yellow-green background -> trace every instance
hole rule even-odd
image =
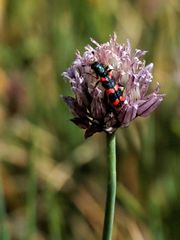
[[[110,33],[116,32],[118,36],[118,41],[122,43],[129,39],[133,47],[148,50],[146,57],[147,63],[154,62],[152,90],[158,81],[161,86],[161,92],[166,94],[165,99],[158,109],[149,118],[137,119],[126,129],[119,129],[117,133],[117,165],[118,183],[114,235],[113,240],[180,240],[180,102],[180,0],[113,0],[109,1],[97,0],[0,0],[0,240],[16,239],[33,240],[100,240],[101,236],[105,201],[106,177],[106,143],[104,134],[97,134],[85,141],[83,137],[83,131],[67,120],[72,116],[59,96],[72,94],[68,85],[62,78],[61,74],[73,61],[77,49],[83,52],[84,46],[90,43],[89,37],[92,37],[101,43],[108,41]]]

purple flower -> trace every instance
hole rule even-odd
[[[91,40],[95,47],[89,45],[85,47],[85,51],[83,55],[77,52],[75,60],[72,65],[63,75],[69,82],[75,97],[66,96],[62,97],[69,107],[74,117],[74,118],[70,120],[80,127],[86,130],[85,135],[86,138],[94,134],[94,133],[104,131],[111,134],[120,127],[127,127],[132,120],[139,116],[146,117],[157,108],[163,99],[164,94],[159,94],[159,83],[153,93],[147,94],[149,86],[152,81],[152,72],[153,64],[145,65],[145,61],[141,59],[147,52],[138,49],[132,50],[129,41],[125,44],[121,45],[117,43],[117,37],[115,33],[106,44],[100,44],[91,38]],[[112,106],[112,101],[109,100],[109,97],[101,83],[97,84],[100,79],[97,79],[97,75],[90,65],[96,61],[111,70],[108,76],[112,75],[116,86],[124,86],[123,97],[124,99],[122,107],[118,108]]]

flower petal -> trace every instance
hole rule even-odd
[[[93,118],[97,119],[101,119],[104,118],[106,111],[106,110],[103,98],[102,93],[101,91],[98,91],[98,89],[95,89],[93,94],[93,98],[91,104],[91,113],[93,117]]]
[[[83,118],[87,116],[87,112],[86,108],[79,105],[77,101],[77,100],[72,97],[68,96],[63,96],[63,99],[69,107],[70,111],[72,112],[74,116],[83,117]]]
[[[85,136],[84,134],[85,138],[87,138],[91,136],[97,132],[100,132],[104,130],[101,128],[99,128],[101,127],[95,124],[93,124],[89,126],[85,132]]]
[[[152,96],[151,99],[148,99],[138,107],[137,115],[140,116],[146,117],[156,109],[162,101],[163,99],[163,97],[161,96],[155,95],[157,96]]]
[[[129,125],[130,121],[131,121],[136,118],[137,114],[138,106],[139,105],[135,104],[131,106],[128,106],[123,119],[121,123],[121,127],[127,127]]]
[[[80,118],[76,117],[70,120],[72,121],[72,122],[81,128],[85,129],[89,127],[89,122],[88,118]]]

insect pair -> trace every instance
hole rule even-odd
[[[123,95],[124,91],[124,87],[121,85],[116,83],[115,80],[112,75],[112,69],[109,69],[109,67],[102,64],[96,61],[90,65],[91,69],[95,72],[97,78],[99,78],[99,79],[96,84],[95,87],[100,83],[102,84],[102,86],[105,90],[106,95],[107,95],[111,105],[112,105],[112,107],[118,110],[124,106],[125,96]]]

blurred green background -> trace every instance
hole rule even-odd
[[[83,137],[83,132],[69,121],[71,115],[59,95],[72,95],[68,83],[63,80],[61,74],[73,61],[77,48],[82,52],[85,45],[90,44],[90,36],[102,43],[108,41],[111,33],[116,32],[120,43],[130,40],[134,48],[140,48],[148,51],[146,58],[147,63],[154,62],[154,80],[152,88],[160,81],[161,92],[168,95],[155,113],[149,118],[135,120],[129,128],[117,130],[117,162],[118,182],[116,211],[113,240],[180,240],[180,103],[180,2],[176,0],[113,0],[109,1],[97,0],[0,0],[0,240],[45,240],[100,240],[101,236],[104,212],[106,183],[106,158],[105,154],[106,144],[104,134],[97,134],[85,141]]]

